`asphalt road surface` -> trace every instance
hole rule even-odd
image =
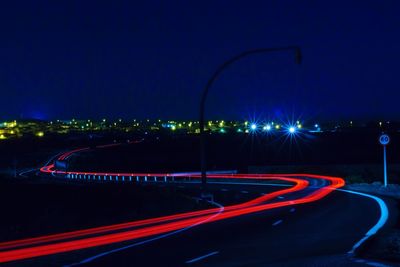
[[[371,236],[385,224],[388,214],[384,202],[376,197],[341,191],[344,181],[335,177],[304,175],[297,174],[291,175],[224,175],[214,174],[209,176],[212,183],[209,188],[215,197],[212,203],[217,207],[203,211],[128,223],[87,230],[8,243],[0,243],[0,263],[11,266],[72,266],[83,265],[106,266],[354,266],[372,263],[355,258],[351,251],[358,247],[367,236]],[[191,192],[198,190],[199,174],[151,174],[91,173],[56,171],[55,164],[50,162],[39,170],[50,178],[76,180],[80,182],[111,182],[126,183],[135,182],[150,183],[158,177],[157,184],[161,186],[175,186],[181,190]],[[67,159],[84,148],[57,155],[59,160]],[[226,197],[233,192],[237,203],[232,203],[232,197]]]
[[[162,235],[105,246],[35,258],[7,263],[11,266],[58,266],[79,265],[110,266],[342,266],[365,265],[358,262],[346,255],[352,248],[378,220],[381,214],[379,207],[375,201],[365,197],[338,191],[334,191],[323,199],[315,202],[285,207],[253,213],[204,224],[166,236]],[[266,193],[277,190],[276,186],[229,185],[221,184],[213,186],[211,190],[224,192],[235,191],[245,196]],[[286,198],[296,198],[298,194],[304,195],[303,191],[286,196],[280,197],[280,201]],[[193,184],[181,184],[182,190],[193,187]]]

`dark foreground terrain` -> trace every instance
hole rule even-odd
[[[113,184],[91,184],[67,183],[50,180],[40,180],[32,181],[9,179],[2,178],[0,185],[0,199],[2,214],[0,222],[0,241],[4,241],[87,228],[146,218],[149,218],[181,212],[201,209],[210,206],[206,203],[197,203],[190,196],[179,191],[175,187],[161,188],[154,186],[145,186],[134,184],[127,185]]]

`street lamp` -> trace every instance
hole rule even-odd
[[[203,196],[207,188],[206,187],[207,176],[206,171],[207,168],[206,163],[206,147],[205,149],[206,136],[204,130],[204,122],[205,104],[208,92],[214,82],[223,71],[229,66],[235,62],[245,57],[258,54],[274,52],[283,51],[295,51],[295,62],[300,65],[301,61],[301,52],[300,47],[296,46],[288,46],[290,47],[285,47],[265,48],[248,50],[241,53],[231,58],[218,67],[211,77],[208,81],[204,89],[201,100],[200,105],[200,117],[199,121],[200,133],[200,142],[201,164],[201,170],[202,190]]]

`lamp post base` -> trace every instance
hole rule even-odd
[[[200,196],[201,199],[206,201],[213,202],[214,200],[213,194],[208,192],[202,192]]]

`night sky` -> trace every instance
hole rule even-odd
[[[0,6],[0,82],[1,94],[0,119],[38,118],[42,119],[93,118],[130,118],[197,119],[201,92],[212,72],[225,60],[245,50],[256,48],[295,45],[301,46],[303,53],[303,64],[295,65],[293,53],[286,52],[249,57],[238,62],[226,70],[211,90],[207,104],[207,118],[244,119],[251,117],[283,117],[355,120],[384,119],[400,119],[400,1],[266,1],[130,1],[91,1],[8,1]]]

